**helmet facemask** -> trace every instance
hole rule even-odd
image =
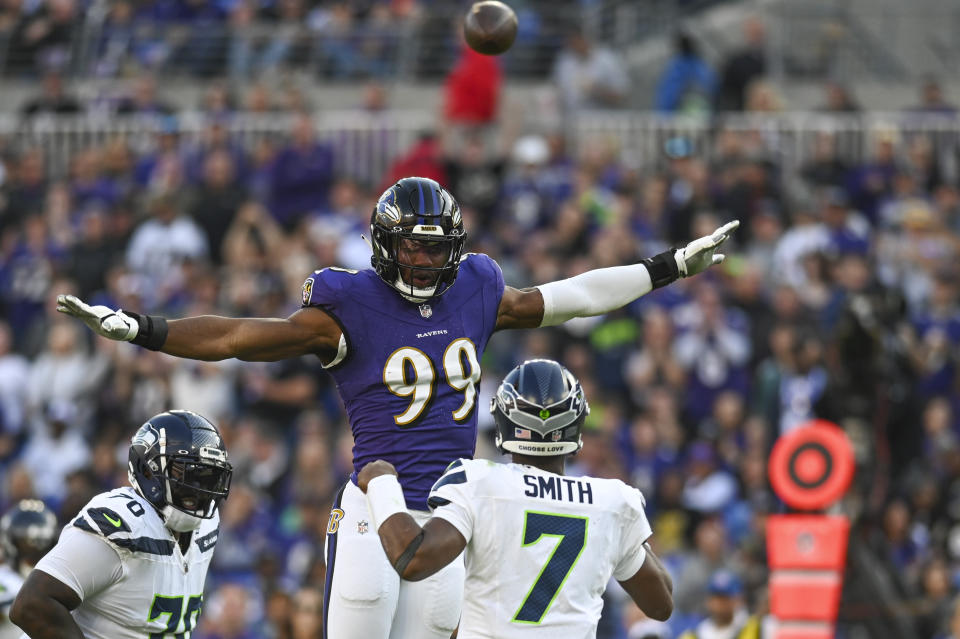
[[[171,441],[167,428],[159,424],[160,417],[168,423],[177,416],[166,413],[152,419],[158,422],[157,426],[150,422],[144,425],[133,439],[128,467],[129,480],[137,492],[157,509],[169,529],[176,532],[187,532],[196,529],[204,519],[213,518],[220,504],[228,496],[232,475],[232,468],[215,428],[203,419],[206,428],[192,428],[187,435],[181,431]],[[181,425],[174,423],[174,433]],[[191,419],[202,419],[191,413]]]
[[[459,207],[451,195],[436,182],[422,178],[405,178],[389,189],[381,196],[373,213],[371,221],[372,266],[383,281],[409,301],[421,303],[445,293],[455,282],[466,238]],[[400,258],[401,243],[406,241],[424,243],[431,247],[438,247],[444,258],[441,266],[416,266],[404,263]],[[418,284],[417,279],[433,281]]]

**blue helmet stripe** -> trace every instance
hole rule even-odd
[[[423,216],[425,213],[425,203],[423,189],[423,184],[422,180],[418,180],[417,182],[419,194],[419,204],[418,215]]]
[[[440,207],[438,201],[437,189],[431,188],[431,191],[433,199],[433,215],[439,216],[441,213]]]

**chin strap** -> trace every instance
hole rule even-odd
[[[162,513],[165,525],[172,531],[179,533],[194,531],[199,528],[202,522],[201,518],[184,512],[175,508],[170,505],[163,507]]]

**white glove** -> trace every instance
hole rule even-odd
[[[92,330],[99,335],[110,339],[122,341],[130,341],[136,337],[139,329],[139,324],[137,320],[119,310],[114,311],[108,307],[100,305],[91,306],[74,296],[60,294],[57,298],[57,311],[67,314],[80,319]]]
[[[728,234],[737,228],[740,224],[739,220],[734,220],[717,229],[713,234],[696,239],[683,248],[675,251],[674,255],[681,277],[688,277],[700,273],[710,266],[721,263],[725,258],[725,254],[716,254],[715,252],[724,241],[728,238]]]

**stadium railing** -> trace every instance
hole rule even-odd
[[[824,113],[740,114],[719,115],[708,119],[624,111],[586,111],[578,114],[567,129],[571,151],[581,152],[591,145],[603,144],[621,158],[641,168],[655,166],[662,161],[665,141],[680,136],[688,140],[699,157],[714,158],[718,132],[725,130],[761,138],[760,148],[788,174],[812,156],[817,137],[826,132],[835,135],[838,157],[855,164],[869,157],[880,135],[902,146],[920,134],[928,138],[938,153],[955,152],[960,138],[960,116],[908,112],[837,115]],[[391,161],[410,147],[420,133],[437,129],[436,116],[428,110],[390,110],[375,114],[346,110],[319,112],[313,117],[318,137],[334,146],[338,172],[362,181],[377,181]],[[157,134],[169,127],[170,119],[152,116],[43,116],[26,119],[11,114],[0,114],[0,133],[11,149],[42,148],[54,174],[63,174],[75,152],[122,137],[135,153],[149,151]],[[263,139],[282,144],[293,123],[293,114],[234,114],[228,117],[212,117],[199,111],[177,114],[175,130],[183,144],[200,144],[208,127],[226,126],[233,141],[250,148]]]
[[[157,134],[170,130],[170,118],[150,116],[43,116],[26,120],[10,114],[1,114],[0,119],[0,137],[5,138],[12,149],[40,148],[53,175],[62,175],[67,171],[71,157],[80,150],[95,146],[101,146],[121,137],[134,153],[146,152],[153,148]],[[436,123],[434,114],[421,110],[392,110],[377,114],[365,114],[354,111],[328,111],[316,114],[314,120],[317,137],[333,146],[337,173],[365,182],[378,181],[394,158],[410,147],[420,132],[433,129]],[[214,118],[198,111],[177,114],[174,132],[179,136],[181,145],[202,144],[205,132],[212,126],[226,126],[233,142],[251,149],[259,141],[268,140],[282,146],[294,122],[293,114],[235,114],[229,117]]]
[[[914,112],[868,112],[852,115],[821,112],[788,112],[773,114],[730,113],[704,118],[664,115],[652,113],[595,111],[581,113],[577,118],[575,143],[582,150],[585,145],[601,143],[614,146],[619,153],[625,153],[640,166],[654,165],[662,160],[665,141],[675,137],[683,137],[691,142],[696,155],[707,158],[715,157],[717,134],[725,129],[741,135],[752,134],[762,137],[762,149],[787,173],[811,158],[818,136],[827,133],[834,135],[838,157],[852,164],[869,158],[879,138],[892,139],[899,149],[921,134],[931,142],[936,153],[957,151],[957,143],[960,138],[960,115]]]

